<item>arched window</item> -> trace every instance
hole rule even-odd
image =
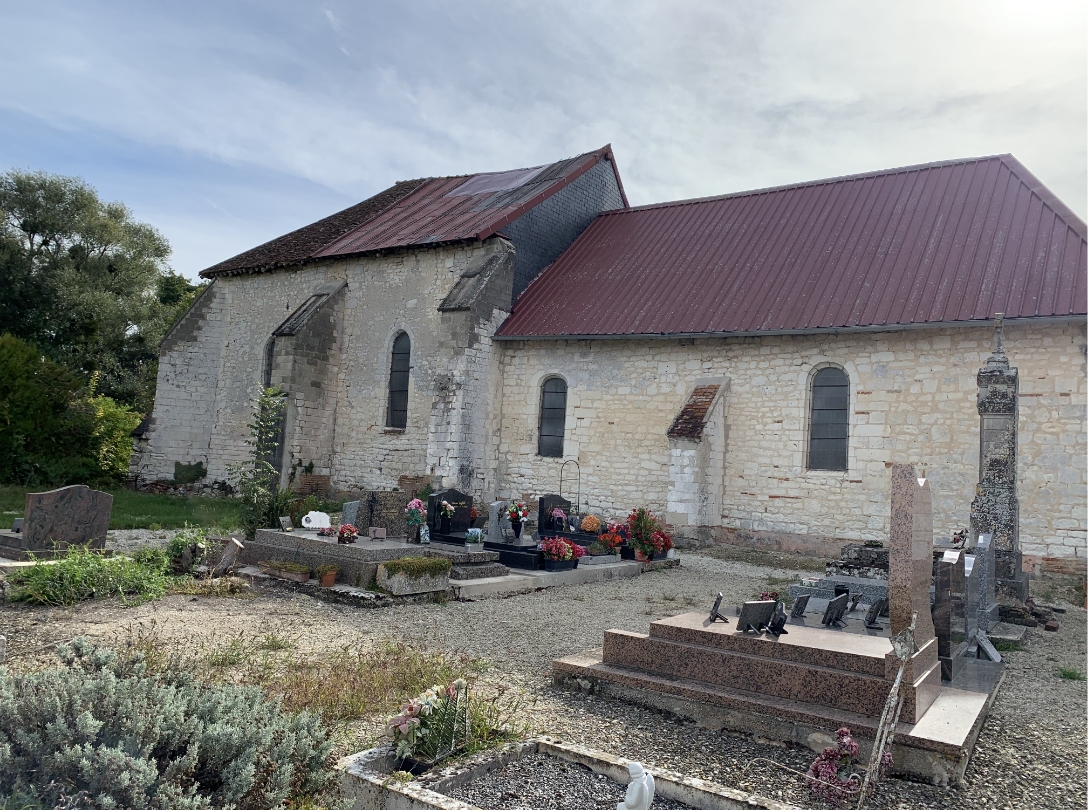
[[[408,333],[401,332],[396,338],[393,343],[389,383],[389,402],[387,418],[387,427],[401,429],[406,429],[407,420],[410,354],[411,348]]]
[[[827,470],[846,471],[848,466],[849,420],[849,381],[845,372],[839,368],[830,367],[819,370],[813,378],[809,432],[808,469]]]
[[[567,385],[562,378],[553,377],[546,380],[542,386],[539,430],[538,455],[550,457],[562,457],[565,425],[565,416],[567,393]]]

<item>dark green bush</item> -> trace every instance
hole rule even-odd
[[[285,800],[322,793],[332,787],[334,776],[328,765],[331,744],[316,715],[285,713],[257,687],[202,685],[186,673],[170,670],[157,676],[149,675],[140,655],[123,660],[110,650],[96,647],[84,638],[57,648],[64,667],[18,676],[0,668],[0,796],[16,796],[25,804],[30,797],[56,807],[65,796],[83,795],[78,807],[182,810],[229,807],[244,810],[279,807]]]
[[[449,559],[444,557],[407,557],[381,563],[390,577],[397,574],[403,574],[410,578],[437,577],[448,574],[451,569],[451,563]]]
[[[82,547],[71,547],[65,557],[54,562],[37,561],[33,566],[11,573],[8,578],[10,600],[56,606],[73,604],[87,599],[120,596],[136,604],[165,595],[167,581],[161,553],[150,553],[137,560],[124,557],[107,557]]]

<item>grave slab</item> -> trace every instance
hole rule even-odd
[[[0,557],[18,560],[28,559],[32,553],[35,557],[49,558],[64,554],[69,545],[85,545],[94,550],[104,549],[113,501],[112,495],[94,490],[84,485],[75,485],[39,493],[26,493],[24,509],[24,522],[21,532],[0,531]]]

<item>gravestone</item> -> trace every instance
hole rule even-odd
[[[471,496],[454,489],[447,489],[432,494],[428,499],[428,524],[431,528],[433,535],[440,534],[441,516],[438,509],[438,504],[445,500],[455,509],[450,521],[450,534],[465,533],[470,526],[473,500]],[[437,537],[431,538],[437,541]]]
[[[796,618],[803,618],[809,602],[810,597],[808,594],[799,596],[795,599],[791,613],[791,617]]]
[[[358,519],[361,501],[357,500],[343,503],[341,521],[341,525],[349,524],[358,528]]]
[[[966,592],[966,602],[965,606],[966,620],[966,632],[969,657],[977,652],[978,620],[977,589],[977,579],[975,567],[976,560],[972,554],[963,554]]]
[[[878,619],[887,607],[887,598],[882,597],[876,600],[870,607],[865,620],[865,626],[869,629],[882,629]]]
[[[38,556],[51,556],[57,551],[62,551],[71,545],[86,545],[98,551],[104,548],[113,502],[112,495],[94,490],[84,485],[75,485],[41,493],[27,493],[25,501],[24,521],[22,533],[6,532],[0,533],[0,556],[25,558],[30,551]]]
[[[556,508],[562,509],[565,514],[569,516],[572,505],[570,501],[556,494],[543,495],[539,500],[537,528],[542,538],[545,532],[553,530],[560,531],[553,528],[551,514],[552,510]]]
[[[910,626],[912,613],[917,613],[914,635],[916,646],[921,650],[934,636],[929,593],[933,563],[932,493],[927,480],[918,478],[912,464],[894,463],[892,467],[888,594],[891,635],[895,636]]]
[[[1028,598],[1028,578],[1022,567],[1022,555],[1019,542],[1019,519],[1017,485],[1018,401],[1018,369],[1011,366],[1003,348],[1002,313],[995,318],[994,349],[986,364],[977,374],[977,407],[980,419],[979,479],[970,512],[971,534],[991,534],[995,556],[995,570],[998,588],[1021,602]]]
[[[290,516],[280,516],[278,520],[281,530],[286,532],[291,531],[293,527],[292,522]]]
[[[999,622],[999,607],[996,600],[995,559],[991,534],[981,534],[978,538],[973,550],[974,560],[972,580],[969,584],[969,608],[976,612],[979,631],[988,632]]]
[[[957,550],[944,550],[936,561],[934,579],[935,596],[932,611],[934,630],[937,639],[938,655],[941,665],[943,680],[952,681],[964,662],[963,654],[968,646],[968,638],[966,614],[966,587],[964,554]]]
[[[489,504],[489,512],[487,534],[487,538],[488,542],[499,543],[504,542],[503,527],[503,522],[505,518],[506,503],[502,501],[497,501]]]

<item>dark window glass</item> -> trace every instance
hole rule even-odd
[[[811,417],[809,427],[810,437],[808,469],[846,471],[847,467],[849,434],[849,382],[845,372],[836,368],[826,368],[818,371],[813,380]]]
[[[410,363],[410,337],[402,331],[393,342],[389,388],[389,403],[387,421],[387,427],[406,429],[407,417],[409,375]]]
[[[566,383],[561,378],[550,378],[543,383],[542,390],[539,431],[538,456],[562,457],[565,425],[565,413],[567,393]]]
[[[275,354],[275,337],[271,337],[268,342],[266,348],[264,383],[265,388],[271,387]]]

